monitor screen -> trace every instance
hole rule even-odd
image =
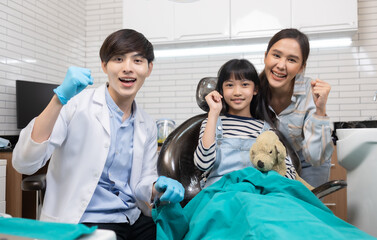
[[[57,84],[34,82],[20,80],[16,80],[16,101],[17,123],[17,128],[21,129],[27,126],[27,125],[32,119],[40,114],[50,101],[54,94],[53,89],[57,87]]]

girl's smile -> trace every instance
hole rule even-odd
[[[253,97],[257,92],[253,81],[245,79],[239,80],[232,79],[224,81],[223,86],[223,94],[224,100],[228,106],[228,113],[234,115],[246,117],[251,117],[250,106]]]

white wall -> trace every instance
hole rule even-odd
[[[85,29],[86,23],[83,17],[86,13],[85,8],[85,0],[70,1],[50,0],[2,0],[0,3],[0,135],[11,135],[19,133],[16,127],[16,111],[15,80],[39,81],[44,82],[60,82],[64,77],[66,69],[69,65],[85,65]]]
[[[327,49],[312,49],[307,65],[306,76],[314,78],[318,77],[329,82],[332,86],[327,109],[332,121],[366,120],[370,118],[377,119],[377,103],[372,100],[377,87],[377,0],[358,0],[359,22],[359,31],[354,35],[351,47]],[[195,91],[197,82],[202,78],[208,76],[215,76],[220,66],[231,58],[248,58],[257,68],[260,72],[263,68],[263,52],[255,54],[240,54],[221,56],[210,56],[186,58],[156,59],[155,68],[150,79],[145,84],[137,98],[138,102],[142,102],[147,112],[153,114],[155,118],[168,117],[173,119],[180,123],[192,115],[203,112],[197,106],[195,100]]]
[[[98,51],[105,37],[112,32],[121,28],[122,16],[122,0],[13,0],[1,0],[0,5],[0,135],[17,135],[19,131],[16,127],[16,111],[15,80],[61,83],[64,78],[68,66],[73,65],[91,68],[97,84],[106,81],[106,76],[101,72]]]
[[[10,135],[18,133],[15,122],[15,79],[58,83],[62,81],[67,67],[71,65],[85,66],[92,70],[96,85],[106,81],[106,76],[101,72],[98,54],[100,46],[107,35],[116,30],[122,28],[122,0],[1,0],[0,5],[0,135]],[[377,88],[377,0],[359,0],[359,32],[354,36],[352,47],[322,50],[312,50],[305,75],[329,81],[332,86],[328,107],[328,114],[333,121],[362,120],[377,116],[377,102],[373,102],[373,96]],[[155,59],[153,74],[147,80],[137,97],[138,103],[156,119],[163,117],[171,118],[179,124],[189,117],[202,112],[196,105],[195,96],[196,84],[202,78],[208,76],[216,76],[217,71],[222,64],[232,58],[247,58],[261,71],[263,67],[263,52],[255,54],[242,54],[219,56],[208,56],[185,58]],[[146,15],[142,20],[148,20]]]

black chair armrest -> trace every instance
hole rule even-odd
[[[347,185],[346,181],[342,180],[334,180],[325,183],[319,186],[312,190],[313,194],[315,194],[318,198],[322,198],[336,191],[346,187]]]
[[[194,164],[193,158],[195,150],[197,146],[201,123],[207,116],[207,114],[200,114],[202,115],[197,115],[187,120],[179,126],[171,133],[169,135],[164,142],[161,148],[157,164],[157,168],[158,174],[175,179],[183,185],[185,189],[185,196],[181,204],[183,206],[189,202],[197,193],[201,191],[200,182],[202,173]]]
[[[21,187],[23,191],[33,191],[44,190],[46,187],[46,175],[44,174],[39,174],[37,175],[29,176],[24,178],[22,181]]]

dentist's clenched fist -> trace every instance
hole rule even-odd
[[[93,85],[93,79],[91,75],[91,71],[89,69],[72,66],[70,67],[69,67],[63,82],[60,86],[53,90],[59,99],[62,104],[65,105],[71,98],[79,93],[85,88],[89,85]]]

